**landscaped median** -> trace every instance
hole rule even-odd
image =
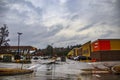
[[[109,70],[105,69],[80,69],[83,71],[82,74],[101,74],[110,73]]]
[[[100,69],[101,68],[97,69],[80,69],[84,72],[81,74],[87,74],[85,73],[89,74],[88,73],[94,74],[98,73],[96,74],[103,73],[111,73],[120,74],[120,63],[119,65],[115,65],[113,66],[109,69],[110,68]]]
[[[0,76],[4,76],[13,75],[17,75],[24,74],[33,73],[35,71],[27,69],[14,68],[0,68]]]
[[[120,64],[118,65],[116,65],[112,67],[112,71],[115,73],[120,74]]]

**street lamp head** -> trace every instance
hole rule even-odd
[[[18,35],[22,35],[22,33],[18,32]]]

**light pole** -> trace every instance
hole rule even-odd
[[[18,50],[19,60],[21,57],[20,58],[21,53],[20,55],[20,48],[19,50],[20,46],[19,48],[20,44],[20,35],[21,35],[23,34],[19,32],[17,33],[18,35]],[[21,67],[22,70],[23,65],[23,61]]]
[[[19,48],[20,44],[20,35],[21,35],[23,34],[19,32],[17,33],[18,35],[18,55],[20,55],[20,48],[19,50],[20,46]]]

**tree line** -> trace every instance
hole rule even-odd
[[[39,49],[35,52],[32,54],[37,54],[38,53],[39,55],[39,51],[41,55],[46,56],[66,56],[69,52],[71,50],[74,48],[78,48],[81,47],[81,44],[79,44],[75,45],[71,46],[73,45],[65,47],[55,47],[54,49],[52,45],[48,45],[45,49]]]

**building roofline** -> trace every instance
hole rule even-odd
[[[87,44],[92,42],[90,41],[85,42],[87,43],[82,44],[82,46]]]
[[[36,50],[38,48],[31,46],[19,46],[19,49],[25,49]],[[1,46],[1,48],[8,49],[18,49],[18,46]]]
[[[93,43],[99,40],[120,40],[120,39],[97,39],[91,42]]]

